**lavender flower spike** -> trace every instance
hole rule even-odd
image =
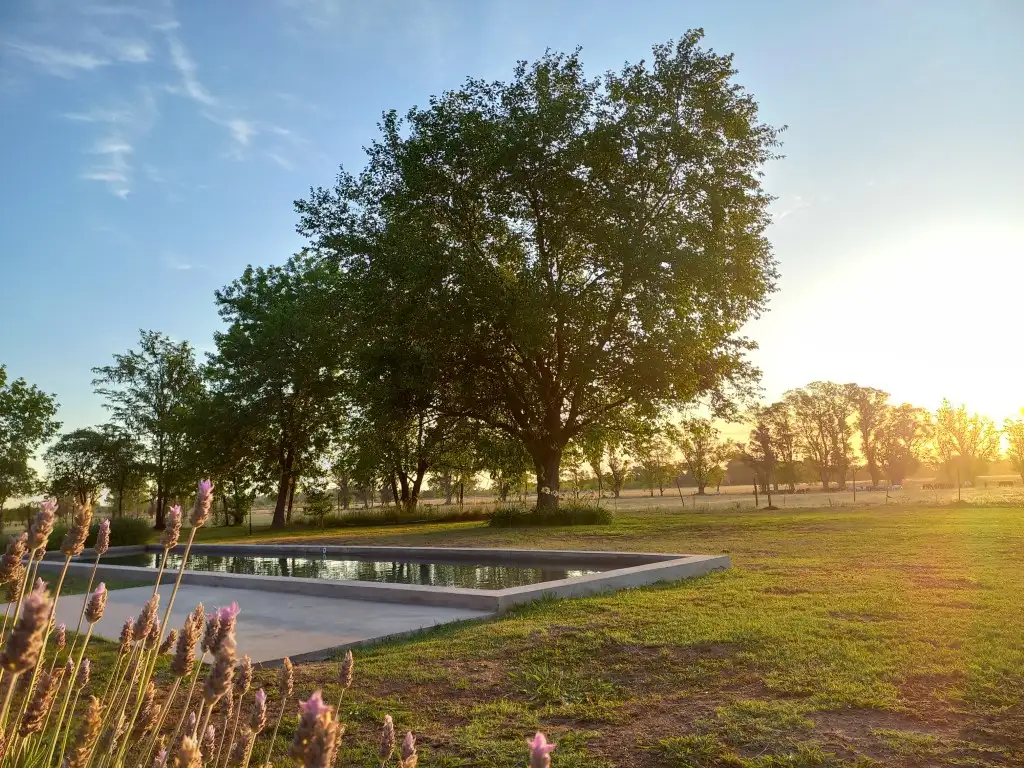
[[[417,768],[418,761],[418,757],[415,744],[416,744],[415,738],[412,732],[408,730],[402,743],[400,751],[400,760],[399,764],[400,768]]]
[[[29,529],[27,541],[27,549],[32,552],[44,548],[53,529],[57,507],[57,499],[48,499],[41,503],[40,507],[34,517]]]
[[[308,700],[300,703],[300,712],[303,717],[307,717],[314,719],[320,715],[332,709],[323,701],[321,691],[317,690],[312,694]]]
[[[533,740],[528,742],[530,750],[530,768],[550,768],[551,763],[550,758],[550,753],[555,749],[556,744],[548,742],[546,737],[542,732],[537,732]]]
[[[85,613],[85,618],[90,624],[94,624],[102,618],[107,601],[107,590],[105,583],[101,582],[96,588],[90,596],[87,603]]]
[[[180,505],[174,505],[169,509],[165,519],[165,528],[160,541],[161,546],[166,550],[173,549],[178,543],[180,535],[182,517]]]
[[[213,485],[211,481],[207,479],[201,481],[198,485],[196,499],[193,511],[190,520],[193,527],[200,527],[205,524],[209,516],[212,503],[212,495]]]
[[[101,556],[108,551],[110,544],[110,519],[104,519],[99,526],[97,538],[94,549],[98,556]]]

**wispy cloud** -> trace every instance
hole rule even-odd
[[[245,120],[236,118],[227,121],[227,126],[234,140],[242,146],[248,146],[252,138],[257,134],[257,130],[255,126],[252,122]]]
[[[87,180],[105,182],[113,195],[124,199],[131,193],[131,178],[132,170],[129,160],[134,150],[131,144],[116,135],[98,140],[89,153],[96,156],[95,163],[81,176]]]
[[[336,0],[283,0],[284,6],[292,11],[306,24],[315,28],[328,29],[336,25],[342,19],[342,4]]]
[[[192,264],[182,261],[172,254],[165,254],[163,258],[163,263],[166,268],[175,271],[189,271],[195,268]]]
[[[119,61],[131,63],[144,63],[150,61],[150,52],[148,44],[140,40],[122,39],[111,41],[110,45],[114,49],[114,54]]]
[[[290,171],[294,170],[294,165],[289,160],[274,152],[268,152],[267,157],[275,163],[284,169]]]
[[[61,48],[55,46],[14,41],[8,41],[5,46],[18,56],[29,62],[48,74],[64,78],[69,78],[82,71],[91,71],[110,64],[110,60],[88,52]]]
[[[812,201],[805,198],[799,195],[796,195],[782,205],[781,210],[774,214],[773,219],[776,221],[780,221],[796,213],[801,210],[811,207]]]
[[[85,153],[92,159],[80,175],[82,179],[104,183],[110,193],[123,199],[132,192],[135,173],[133,158],[136,153],[135,143],[147,134],[154,124],[157,116],[156,105],[151,91],[147,88],[142,88],[136,102],[94,107],[84,111],[64,114],[65,119],[95,125],[102,130]]]
[[[212,106],[218,102],[199,80],[197,66],[180,40],[174,35],[168,34],[168,40],[172,61],[181,76],[181,86],[172,86],[171,91],[190,98],[203,105]]]

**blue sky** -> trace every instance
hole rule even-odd
[[[735,52],[740,82],[755,93],[767,122],[786,125],[784,159],[768,168],[766,187],[778,197],[771,234],[784,276],[768,317],[750,326],[768,397],[816,378],[857,380],[933,408],[944,394],[1002,417],[1024,405],[1019,379],[1019,304],[1024,272],[1024,4],[1018,0],[717,1],[457,0],[235,0],[119,3],[114,0],[5,0],[0,6],[0,362],[58,395],[69,428],[105,419],[90,386],[90,369],[133,345],[139,328],[159,329],[209,350],[218,320],[211,295],[248,265],[281,262],[300,247],[291,203],[312,185],[330,184],[340,163],[356,168],[382,110],[419,104],[468,76],[507,77],[516,60],[580,46],[587,69],[593,74],[647,56],[650,46],[701,25],[715,50]]]

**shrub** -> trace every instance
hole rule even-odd
[[[305,504],[303,510],[304,517],[314,525],[323,528],[333,508],[332,494],[325,489],[318,487],[310,487],[305,490]]]
[[[152,523],[148,518],[134,517],[122,517],[111,520],[111,527],[110,546],[131,546],[149,543],[153,535]],[[90,535],[86,545],[91,547],[95,543],[99,522],[94,522],[90,529]]]
[[[153,534],[152,524],[147,518],[123,517],[111,519],[111,527],[110,546],[128,546],[148,544]],[[47,543],[47,551],[58,551],[68,528],[67,524],[63,522],[56,522]],[[94,546],[98,533],[99,521],[95,519],[91,526],[85,545],[87,549]]]
[[[490,514],[486,507],[447,508],[430,505],[423,505],[411,512],[405,512],[391,506],[329,514],[324,516],[322,524],[306,518],[296,522],[297,526],[313,526],[326,528],[339,527],[366,527],[386,525],[418,524],[473,521],[480,521],[488,519]]]
[[[489,517],[489,525],[499,527],[548,526],[607,525],[613,523],[613,513],[611,507],[603,507],[595,504],[563,503],[553,510],[542,510],[535,507],[531,508],[515,505],[500,505],[493,510]]]

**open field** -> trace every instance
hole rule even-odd
[[[1024,761],[1024,644],[1024,510],[1012,508],[888,507],[718,513],[649,510],[622,513],[612,527],[536,530],[486,528],[479,523],[359,530],[321,537],[323,541],[444,546],[492,546],[730,553],[734,569],[691,581],[594,598],[536,604],[496,620],[445,627],[406,642],[384,645],[358,653],[356,686],[346,695],[341,715],[348,728],[341,764],[372,765],[373,733],[385,711],[421,737],[424,766],[521,766],[524,734],[541,727],[559,743],[554,766],[754,767],[1015,765]],[[339,696],[333,664],[308,664],[298,668],[298,694],[325,685],[328,702]],[[261,672],[269,688],[274,672]],[[279,738],[291,738],[290,722]]]
[[[926,481],[909,481],[901,491],[857,491],[855,495],[851,490],[825,492],[813,486],[805,486],[806,492],[794,494],[782,492],[772,494],[772,504],[785,509],[798,509],[824,507],[871,507],[883,505],[945,505],[957,499],[957,489],[925,490],[921,487]],[[682,488],[681,492],[673,486],[665,489],[663,495],[656,490],[652,496],[648,490],[632,489],[624,491],[618,500],[606,495],[600,502],[620,511],[635,511],[655,505],[668,509],[717,510],[754,509],[753,486],[723,486],[720,493],[714,493],[713,489],[703,496],[696,495],[693,488]],[[1024,488],[1018,476],[979,477],[978,487],[960,489],[961,499],[971,503],[1024,505]],[[253,510],[253,526],[260,527],[270,525],[274,507],[259,503]],[[492,506],[496,503],[492,495],[466,496],[465,507]],[[431,507],[444,506],[440,499],[423,499],[419,503]],[[581,493],[580,498],[589,503],[596,501],[596,493]],[[296,500],[293,519],[301,520],[301,500]],[[767,504],[766,495],[760,494],[758,501],[761,508]],[[1015,483],[1011,488],[997,487],[999,481]],[[531,505],[535,500],[529,495],[519,500]],[[361,505],[352,504],[352,511],[362,510]],[[372,509],[382,511],[387,508],[377,505]]]

